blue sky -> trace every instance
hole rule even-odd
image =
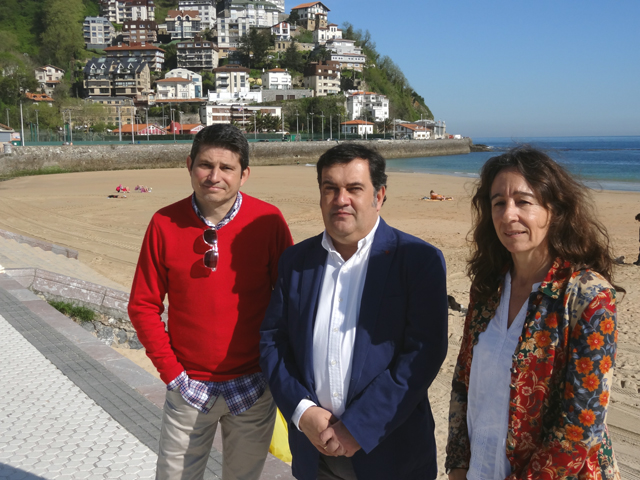
[[[380,54],[389,56],[398,64],[413,87],[425,100],[437,119],[446,120],[448,132],[475,137],[497,136],[512,137],[580,135],[640,135],[640,1],[550,0],[326,0],[330,22],[340,25],[347,20],[359,29],[370,31]],[[288,0],[287,9],[297,5]]]

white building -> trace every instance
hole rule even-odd
[[[386,96],[372,92],[354,91],[347,91],[347,108],[349,119],[353,120],[362,117],[365,112],[369,113],[372,118],[377,122],[381,122],[389,118],[389,102]]]
[[[330,10],[321,2],[310,2],[301,4],[291,9],[292,13],[297,12],[300,19],[299,24],[308,30],[316,30],[316,19],[320,18],[322,22],[326,22],[327,15]],[[325,26],[324,24],[320,26]]]
[[[249,33],[250,28],[254,27],[263,28],[270,28],[279,22],[279,11],[276,5],[272,2],[259,0],[231,0],[225,10],[225,16],[221,16],[217,18],[218,44],[219,49],[228,48],[238,48],[240,38]]]
[[[100,3],[101,16],[106,18],[110,21],[115,23],[122,24],[126,21],[146,20],[155,21],[155,5],[154,0],[101,0]]]
[[[292,78],[287,70],[278,68],[274,68],[265,72],[263,68],[262,79],[262,85],[264,89],[286,90],[292,88]]]
[[[194,86],[194,92],[196,98],[201,98],[205,96],[202,90],[202,76],[189,70],[185,68],[177,68],[166,72],[165,79],[170,78],[177,78],[177,77],[189,80],[193,82]]]
[[[425,140],[430,138],[431,134],[424,126],[413,123],[401,123],[396,125],[395,130],[396,137],[403,138],[408,138],[414,140]]]
[[[316,28],[313,32],[313,40],[315,45],[324,45],[328,41],[338,39],[342,39],[342,30],[340,30],[336,24],[330,24],[325,27]]]
[[[250,70],[241,66],[231,65],[228,65],[214,69],[216,90],[208,92],[208,98],[210,102],[231,102],[235,101],[240,102],[262,102],[262,95],[260,91],[251,91],[249,82]]]
[[[115,28],[109,20],[103,17],[85,17],[83,24],[83,35],[85,44],[87,49],[103,49],[111,45],[115,37]]]
[[[179,39],[190,39],[195,37],[201,30],[201,19],[197,10],[169,10],[165,21],[167,33],[171,35],[172,40]]]
[[[271,27],[271,32],[275,37],[275,41],[291,41],[291,25],[286,22],[281,22]]]
[[[355,46],[355,41],[351,40],[334,38],[325,42],[325,48],[331,52],[331,60],[340,63],[340,68],[343,69],[362,71],[364,65],[366,61],[366,57],[362,52],[362,48]]]
[[[35,77],[40,86],[40,89],[45,93],[50,96],[52,95],[55,88],[63,78],[65,71],[53,65],[44,65],[46,66],[35,68]]]
[[[208,103],[200,106],[200,121],[207,126],[215,124],[227,124],[233,122],[239,125],[249,126],[253,121],[253,114],[259,112],[265,115],[272,115],[281,118],[282,114],[282,107],[278,106],[249,106],[243,103],[227,102],[218,104]]]
[[[357,134],[362,136],[370,134],[373,134],[373,129],[374,125],[373,123],[361,120],[351,120],[346,122],[341,123],[341,129],[342,133],[347,134]]]
[[[177,77],[171,77],[156,81],[157,100],[178,99],[184,100],[196,98],[194,82],[185,78]]]
[[[216,6],[214,0],[179,0],[178,5],[178,10],[197,10],[201,21],[201,26],[202,30],[215,28],[216,24]]]

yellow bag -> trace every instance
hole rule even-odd
[[[288,427],[285,419],[278,408],[276,416],[274,429],[269,451],[274,456],[284,462],[291,463],[292,461],[292,457],[289,446],[288,439]]]

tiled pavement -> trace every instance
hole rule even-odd
[[[0,399],[0,478],[22,479],[85,478],[95,479],[118,478],[128,479],[151,478],[155,477],[155,465],[165,387],[163,383],[111,349],[8,276],[0,274],[0,360],[3,366],[0,370],[0,384],[5,392]],[[270,455],[261,479],[292,479],[289,467]],[[214,448],[210,457],[205,478],[210,479],[221,478],[221,453]]]

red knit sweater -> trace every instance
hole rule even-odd
[[[208,228],[193,210],[190,197],[161,209],[152,217],[143,242],[131,292],[128,311],[139,338],[164,382],[169,383],[185,369],[190,378],[205,381],[224,381],[259,371],[259,329],[277,277],[277,265],[281,253],[293,243],[290,232],[280,211],[271,205],[243,193],[243,204],[234,219],[218,231],[219,262],[215,273],[203,265],[203,255],[210,247],[203,241],[202,234]],[[168,294],[168,333],[161,319],[164,296]]]

